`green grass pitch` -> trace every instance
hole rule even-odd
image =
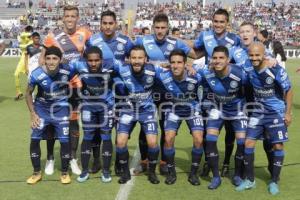
[[[62,185],[59,181],[59,170],[60,166],[59,155],[59,144],[56,142],[55,151],[56,161],[55,165],[56,171],[54,175],[50,176],[43,175],[43,181],[33,186],[27,185],[25,181],[32,171],[29,155],[30,127],[29,114],[24,100],[15,102],[13,99],[15,93],[13,73],[18,60],[15,58],[0,58],[0,160],[0,200],[14,200],[57,199],[72,200],[91,199],[114,200],[121,186],[117,182],[118,178],[114,175],[112,183],[108,184],[104,184],[100,182],[99,175],[93,175],[88,182],[81,184],[77,183],[73,175],[71,185]],[[299,132],[300,128],[299,120],[300,118],[300,93],[297,91],[300,85],[300,76],[294,72],[299,65],[299,60],[289,60],[287,64],[289,75],[293,83],[294,93],[293,118],[292,124],[289,128],[289,137],[290,141],[285,145],[286,155],[283,169],[281,175],[280,187],[281,191],[279,195],[274,197],[268,194],[267,190],[267,186],[269,179],[269,175],[266,168],[266,158],[261,143],[258,143],[255,156],[255,170],[257,185],[256,189],[239,193],[234,191],[234,187],[228,178],[224,178],[221,187],[214,191],[208,191],[207,186],[210,179],[205,179],[201,178],[201,185],[196,187],[191,185],[187,182],[187,174],[189,170],[191,156],[190,154],[192,139],[188,132],[185,124],[183,124],[176,139],[176,159],[178,176],[176,184],[169,186],[163,183],[165,177],[159,176],[161,183],[157,185],[153,185],[147,182],[147,177],[143,175],[136,177],[135,182],[128,199],[133,200],[144,200],[148,199],[165,200],[192,200],[197,199],[214,200],[241,199],[245,200],[272,199],[276,199],[295,200],[300,199],[300,152],[299,148],[300,136]],[[129,143],[130,155],[136,150],[138,137],[136,128]],[[219,140],[219,148],[221,157],[220,162],[223,160],[224,150],[224,133],[222,133]],[[45,163],[45,142],[41,142],[42,152],[42,167]],[[22,90],[25,91],[26,79],[25,75],[21,77],[22,83]],[[233,159],[231,159],[231,168],[233,165]]]

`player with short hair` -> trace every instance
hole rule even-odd
[[[113,85],[113,81],[112,77],[115,63],[114,60],[103,60],[102,52],[97,46],[93,46],[86,49],[83,58],[77,61],[70,62],[71,67],[79,77],[81,79],[82,85],[80,96],[81,100],[81,113],[84,135],[81,147],[81,153],[82,173],[77,179],[78,182],[85,182],[89,177],[88,165],[92,148],[92,142],[95,137],[100,137],[103,142],[102,149],[103,168],[102,173],[101,180],[106,183],[112,180],[109,169],[111,164],[112,150],[111,132],[114,125],[114,118],[113,114],[114,98],[112,90]]]
[[[147,27],[143,27],[141,31],[142,35],[147,35],[151,34],[150,29]]]
[[[194,49],[197,51],[205,51],[205,62],[207,65],[210,61],[212,56],[213,50],[216,46],[224,46],[228,48],[228,50],[235,46],[240,46],[240,40],[237,34],[226,31],[229,23],[229,19],[230,17],[228,11],[224,9],[220,8],[213,13],[212,20],[212,29],[202,31],[199,35],[194,42]],[[235,138],[233,130],[231,126],[225,122],[225,128],[226,132],[225,139],[225,155],[221,172],[221,176],[229,175],[229,168],[230,158],[232,154],[234,146],[234,138]],[[203,170],[201,176],[208,176],[210,170],[208,167],[207,163],[204,163]],[[204,141],[204,150],[205,148],[205,139]]]
[[[247,79],[245,71],[240,67],[236,65],[230,64],[229,52],[227,48],[223,46],[218,46],[214,48],[211,61],[211,65],[207,68],[199,71],[203,78],[204,93],[213,95],[205,95],[210,105],[204,105],[209,108],[206,109],[208,118],[207,120],[206,141],[206,148],[205,152],[209,166],[212,170],[213,174],[213,178],[210,185],[207,187],[210,189],[217,189],[221,183],[218,166],[219,156],[217,146],[217,142],[220,131],[225,121],[232,126],[237,142],[237,148],[235,156],[235,172],[232,180],[234,185],[239,185],[242,180],[243,155],[244,147],[245,135],[247,124],[247,119],[244,113],[244,105],[246,100],[244,96],[244,88],[247,83]]]
[[[125,63],[126,58],[128,58],[131,49],[133,45],[131,39],[127,36],[122,34],[117,31],[118,24],[116,14],[112,11],[108,10],[101,13],[100,24],[100,32],[93,35],[91,37],[87,42],[87,47],[92,46],[96,46],[100,48],[103,53],[103,60],[107,60],[115,59],[121,62],[121,63]],[[98,161],[99,160],[101,140],[96,140],[95,138],[94,143],[93,151],[94,157],[94,161],[93,166],[91,172],[95,172],[100,169],[100,165]],[[114,81],[115,81],[116,85],[116,95],[117,93],[116,101],[120,101],[118,97],[122,95],[120,91],[121,90],[119,84],[120,80],[116,77]],[[115,173],[120,176],[120,168],[116,162],[115,165]]]
[[[63,57],[62,62],[67,63],[74,59],[78,59],[82,56],[85,46],[86,41],[90,38],[91,32],[85,27],[77,27],[77,23],[79,19],[79,11],[78,7],[69,5],[64,7],[63,14],[63,20],[64,26],[62,31],[58,29],[51,32],[45,37],[44,41],[44,45],[46,48],[53,45],[59,47],[63,53]],[[72,89],[72,96],[69,100],[73,107],[72,114],[70,121],[70,131],[71,155],[72,158],[70,162],[71,168],[73,173],[77,175],[81,175],[81,171],[78,166],[76,156],[79,140],[79,129],[78,118],[79,118],[77,109],[79,101],[77,92],[77,88],[80,88],[81,86],[80,80],[75,76],[71,83]],[[47,149],[48,153],[47,160],[47,164],[45,170],[45,174],[52,174],[54,166],[54,157],[53,152],[55,139],[47,139]],[[44,56],[45,48],[41,53],[39,61],[40,65],[44,63],[43,56]]]
[[[246,178],[236,189],[237,191],[241,191],[254,188],[256,184],[254,178],[254,151],[256,140],[261,138],[262,136],[266,139],[270,140],[273,145],[273,156],[272,177],[268,187],[269,192],[273,195],[279,194],[279,188],[278,184],[280,172],[283,164],[284,154],[284,142],[288,141],[287,127],[289,126],[292,120],[291,112],[293,92],[292,94],[291,84],[286,70],[278,65],[274,67],[270,68],[267,59],[264,58],[265,52],[264,44],[256,42],[251,45],[248,52],[249,58],[253,66],[252,70],[248,71],[249,82],[253,88],[253,95],[256,103],[248,122],[248,124],[244,155],[245,173]]]
[[[45,65],[38,67],[30,74],[26,95],[26,102],[31,115],[31,124],[32,130],[30,148],[30,155],[34,171],[32,176],[27,179],[27,184],[34,184],[41,180],[42,178],[40,159],[41,156],[40,141],[46,133],[46,126],[51,125],[55,128],[56,135],[60,142],[61,146],[60,152],[61,158],[61,171],[62,171],[60,179],[63,184],[67,184],[72,182],[68,173],[68,169],[70,157],[69,134],[69,106],[68,102],[69,86],[69,82],[73,76],[70,71],[69,67],[64,65],[60,64],[62,57],[62,53],[59,48],[52,46],[47,48],[44,55]],[[35,88],[36,86],[38,90],[34,103],[33,104],[32,94]]]
[[[146,64],[147,56],[145,49],[141,46],[134,46],[130,52],[129,60],[130,64],[125,64],[117,70],[119,76],[124,83],[127,95],[124,103],[120,107],[120,112],[117,129],[117,143],[116,148],[117,158],[122,170],[122,174],[118,182],[122,185],[131,179],[128,163],[129,156],[127,144],[129,136],[137,122],[139,122],[145,134],[148,147],[148,151],[147,151],[149,163],[148,180],[153,184],[157,184],[160,182],[155,173],[155,170],[159,153],[159,148],[157,144],[157,128],[156,107],[154,103],[152,95],[155,79],[160,72],[160,68],[156,67],[151,64]]]
[[[30,77],[31,72],[36,68],[39,66],[38,60],[41,52],[44,47],[43,46],[40,42],[40,34],[37,32],[33,32],[31,36],[33,43],[29,45],[26,47],[25,60],[25,64],[26,70],[28,73],[28,77]]]
[[[143,37],[138,37],[135,44],[144,46],[145,49],[149,58],[149,62],[153,64],[157,64],[161,66],[169,66],[169,57],[172,50],[176,49],[180,49],[184,51],[187,56],[192,58],[196,58],[196,55],[193,49],[192,49],[185,43],[182,40],[168,36],[169,28],[169,21],[168,16],[164,13],[159,13],[153,17],[153,29],[154,33]],[[168,172],[166,161],[163,151],[164,141],[165,135],[163,126],[165,113],[164,115],[162,108],[159,111],[159,115],[161,118],[159,122],[161,129],[161,137],[160,142],[161,152],[160,173],[166,175]],[[141,154],[141,159],[142,171],[145,171],[147,164],[147,146],[145,140],[145,135],[141,130],[139,137],[139,146]],[[157,84],[154,88],[156,89],[155,93],[159,95],[156,101],[157,107],[160,107],[160,103],[164,101],[164,95],[166,91],[160,87],[161,83],[157,80]]]
[[[182,121],[186,121],[193,139],[193,145],[191,153],[192,160],[191,169],[188,180],[192,185],[200,185],[200,181],[197,173],[200,163],[203,151],[202,140],[203,142],[203,122],[201,114],[201,107],[199,104],[198,93],[198,89],[201,83],[201,77],[199,74],[193,75],[188,75],[186,68],[187,57],[184,51],[180,49],[174,49],[170,54],[169,58],[170,64],[170,70],[163,72],[159,77],[165,88],[170,94],[170,99],[166,101],[167,107],[164,130],[165,128],[165,136],[164,153],[166,158],[168,169],[168,173],[165,182],[166,184],[170,185],[175,183],[177,178],[176,176],[175,163],[175,151],[174,142]]]

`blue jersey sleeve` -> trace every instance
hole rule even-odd
[[[176,48],[180,49],[184,51],[187,56],[191,50],[191,48],[183,41],[179,39],[177,39],[176,46]]]
[[[69,65],[70,77],[70,81],[77,73],[78,75],[79,67],[80,65],[77,64],[81,61],[72,61],[67,65]]]
[[[288,92],[289,91],[291,87],[291,83],[290,81],[287,73],[286,70],[278,65],[277,67],[278,69],[276,75],[275,80],[284,92]]]
[[[157,65],[154,66],[155,70],[155,79],[160,80],[161,80],[161,78],[160,74],[168,70],[170,70]]]
[[[202,31],[196,39],[194,43],[194,47],[197,49],[201,49],[204,45],[204,39],[203,41],[204,34]]]
[[[125,48],[126,53],[126,57],[128,58],[130,54],[130,52],[134,45],[130,38],[128,38],[126,45],[126,50]]]
[[[137,37],[135,41],[135,45],[143,45],[143,37]]]

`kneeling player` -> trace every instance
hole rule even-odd
[[[291,116],[292,94],[291,85],[287,74],[284,68],[277,66],[269,68],[267,61],[264,57],[265,49],[262,43],[253,43],[248,50],[249,58],[254,68],[248,72],[249,81],[254,91],[253,95],[255,100],[258,104],[254,108],[253,112],[249,119],[247,133],[247,138],[245,144],[245,162],[245,173],[246,179],[235,189],[238,191],[254,188],[256,184],[254,178],[254,151],[256,140],[260,138],[265,133],[264,137],[273,143],[273,154],[272,179],[268,187],[269,192],[273,195],[275,195],[279,193],[278,181],[283,162],[284,156],[283,143],[288,140],[287,127],[291,122]]]
[[[72,76],[68,67],[59,64],[63,55],[58,47],[50,47],[46,50],[45,57],[45,66],[38,67],[31,73],[26,94],[26,100],[31,116],[32,131],[30,149],[30,154],[32,163],[34,170],[33,175],[27,179],[27,184],[34,184],[42,179],[41,173],[40,156],[41,156],[40,141],[46,132],[46,127],[51,124],[55,129],[56,133],[61,145],[61,149],[60,153],[61,157],[61,183],[66,184],[72,182],[68,173],[68,166],[70,157],[69,134],[69,107],[67,99],[68,99],[69,89],[68,84]],[[36,85],[38,88],[38,93],[33,104],[32,94]]]

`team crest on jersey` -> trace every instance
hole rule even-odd
[[[238,86],[238,82],[236,81],[231,81],[230,84],[231,88],[237,88]]]
[[[194,90],[195,86],[195,85],[190,83],[189,85],[188,83],[187,89],[191,91]]]
[[[153,77],[152,76],[148,76],[146,79],[146,82],[149,84],[153,82]]]
[[[67,75],[63,75],[62,77],[62,81],[64,81],[64,82],[68,81],[68,76]]]
[[[167,47],[168,50],[171,51],[174,49],[174,45],[170,44],[168,44]]]
[[[267,85],[268,84],[272,84],[274,81],[272,77],[267,77],[266,80]]]
[[[122,43],[118,43],[117,47],[118,51],[123,51],[124,49],[124,44]]]

